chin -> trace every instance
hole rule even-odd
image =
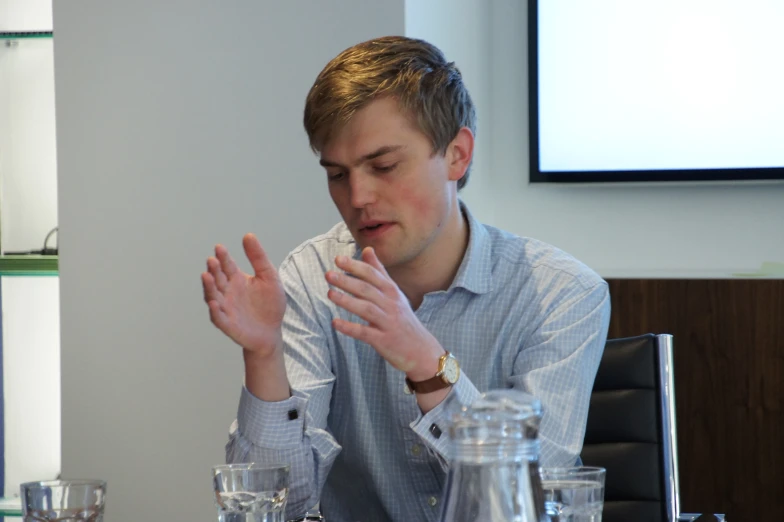
[[[385,267],[389,266],[390,262],[389,256],[382,250],[381,251],[377,250],[376,249],[375,253],[382,265]]]
[[[385,268],[389,268],[396,265],[400,260],[390,255],[382,249],[383,250],[376,250],[376,255],[381,263]]]

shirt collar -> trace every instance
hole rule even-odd
[[[460,208],[467,221],[469,229],[469,241],[462,261],[455,278],[450,286],[450,289],[460,287],[477,294],[488,293],[492,288],[492,262],[491,258],[492,250],[491,239],[485,227],[480,222],[476,220],[462,200],[460,200]]]

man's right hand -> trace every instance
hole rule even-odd
[[[209,257],[207,261],[208,271],[201,274],[205,301],[208,304],[212,323],[234,341],[245,349],[246,361],[249,357],[265,359],[273,355],[282,345],[282,324],[286,306],[286,295],[276,269],[269,260],[255,235],[249,233],[243,237],[243,246],[247,257],[254,271],[253,277],[240,270],[223,245],[216,245],[215,250],[215,257]]]

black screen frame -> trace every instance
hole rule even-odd
[[[784,167],[756,168],[682,169],[642,170],[602,170],[580,171],[541,171],[539,161],[539,108],[538,55],[538,0],[528,0],[528,84],[529,130],[528,142],[529,152],[529,183],[587,183],[672,182],[733,181],[759,181],[784,180]]]

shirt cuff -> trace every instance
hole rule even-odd
[[[413,421],[410,426],[436,455],[447,462],[451,460],[451,446],[448,431],[452,421],[451,416],[455,409],[463,405],[470,405],[480,394],[468,377],[463,372],[444,400],[434,408],[424,415],[420,412],[418,418]]]
[[[293,396],[285,400],[276,402],[265,402],[250,393],[247,388],[243,387],[238,410],[237,421],[240,434],[255,445],[270,449],[290,449],[299,447],[303,438],[307,399],[297,396]]]

